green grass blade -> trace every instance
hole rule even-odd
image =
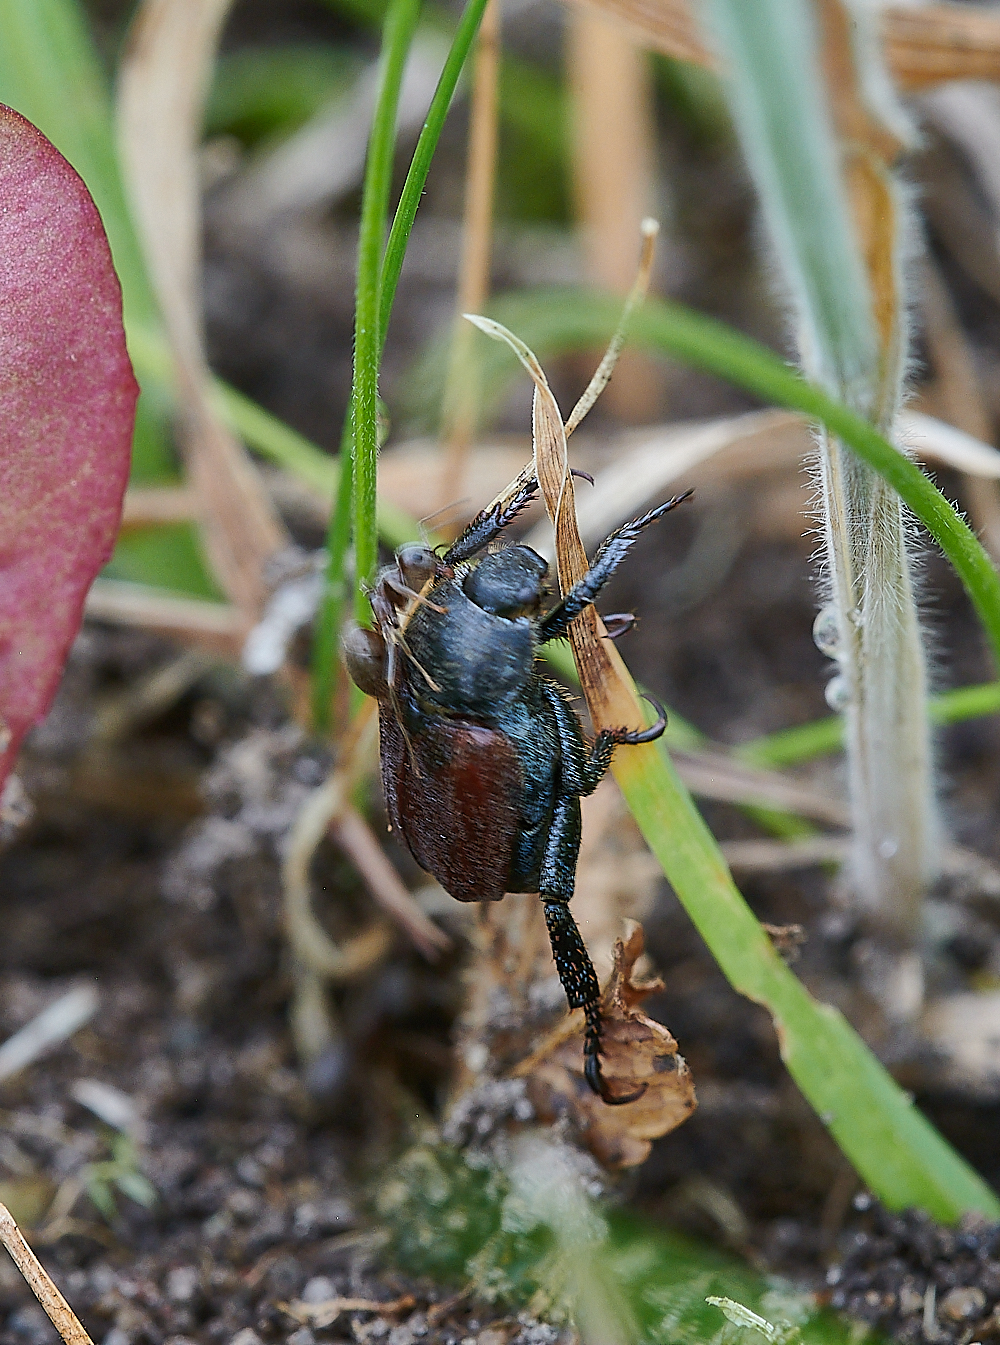
[[[734,382],[767,401],[796,410],[821,423],[888,481],[944,551],[960,577],[979,616],[996,660],[1000,665],[1000,578],[983,547],[957,511],[921,470],[859,416],[798,375],[769,350],[737,332],[675,304],[654,300],[638,315],[636,325],[656,348]]]
[[[393,0],[386,16],[380,88],[369,145],[362,202],[358,253],[353,382],[351,398],[353,451],[353,502],[356,573],[359,589],[358,616],[365,620],[369,607],[359,588],[373,580],[377,564],[377,509],[376,505],[378,433],[377,418],[378,374],[382,344],[379,325],[381,268],[395,145],[397,107],[406,58],[419,15],[419,0]]]
[[[820,720],[760,737],[740,745],[735,750],[735,755],[754,764],[776,768],[800,763],[839,750],[843,744],[843,724],[839,716],[827,716]],[[1000,713],[1000,681],[953,689],[931,698],[929,708],[931,721],[938,725],[946,725]]]
[[[377,387],[378,369],[406,247],[430,166],[459,77],[482,18],[486,0],[471,0],[461,18],[416,146],[383,255],[378,257],[384,230],[391,173],[395,118],[385,120],[382,139],[373,130],[362,208],[355,348],[355,379],[341,452],[350,451],[356,568],[358,581],[373,578],[377,556],[377,534],[405,523],[381,506],[376,523]],[[323,598],[314,631],[312,706],[317,727],[327,726],[335,673],[335,660],[347,542],[347,481],[340,487],[331,520],[328,542],[329,561]],[[359,618],[367,619],[367,598],[358,601]],[[411,39],[417,16],[416,11],[407,21]],[[398,0],[386,21],[390,23],[403,0]]]
[[[328,560],[320,606],[314,626],[311,697],[313,725],[319,732],[329,731],[336,671],[336,646],[346,594],[346,558],[352,530],[355,544],[355,593],[358,618],[365,621],[370,607],[363,587],[373,582],[378,558],[377,481],[378,424],[378,376],[382,347],[379,326],[381,268],[394,158],[398,102],[406,61],[420,12],[420,0],[393,0],[385,18],[379,91],[368,148],[359,233],[353,376],[350,403],[341,439],[340,476],[327,534]]]
[[[378,323],[381,349],[384,344],[399,276],[401,272],[408,241],[430,167],[461,72],[479,28],[487,0],[469,0],[460,20],[413,155],[389,235],[382,266]]]
[[[784,963],[733,882],[717,844],[663,750],[652,748],[618,752],[613,770],[632,813],[683,905],[733,987],[768,1010],[773,1016],[785,1062],[793,1078],[860,1175],[890,1209],[919,1206],[945,1222],[953,1222],[965,1211],[978,1210],[993,1218],[1000,1217],[1000,1200],[917,1110],[838,1010],[816,1002]]]

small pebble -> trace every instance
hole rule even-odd
[[[302,1301],[309,1304],[323,1303],[332,1299],[337,1295],[336,1288],[332,1280],[324,1276],[318,1276],[310,1279],[303,1288],[300,1296]]]
[[[167,1298],[174,1302],[189,1302],[194,1296],[197,1290],[199,1282],[199,1271],[194,1266],[181,1266],[171,1269],[166,1278],[165,1290]]]
[[[986,1296],[979,1287],[957,1287],[950,1290],[940,1302],[939,1313],[954,1322],[969,1321],[982,1315],[986,1305]]]
[[[263,1345],[260,1337],[251,1327],[246,1327],[234,1335],[228,1345]]]

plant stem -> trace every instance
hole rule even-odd
[[[378,333],[380,264],[387,219],[395,144],[398,101],[407,57],[420,12],[420,0],[393,0],[385,18],[379,93],[370,136],[362,200],[357,269],[354,357],[351,397],[341,437],[340,475],[327,535],[327,567],[314,636],[311,695],[313,724],[318,732],[329,732],[336,667],[336,646],[346,593],[346,562],[353,515],[355,547],[355,606],[361,621],[368,617],[368,603],[361,586],[374,577],[378,547],[376,498],[377,420],[377,384],[381,349]]]
[[[377,418],[377,394],[381,344],[379,330],[380,275],[394,156],[398,100],[407,55],[419,15],[420,0],[392,0],[385,21],[381,84],[369,145],[362,201],[358,251],[353,375],[351,399],[354,539],[355,553],[356,612],[360,621],[368,620],[370,606],[361,586],[373,582],[378,559],[377,512],[376,502],[378,437]]]
[[[904,203],[892,177],[903,121],[886,86],[872,93],[878,43],[861,22],[852,33],[852,0],[713,0],[712,9],[727,57],[733,112],[793,310],[801,361],[813,378],[886,432],[891,428],[901,399],[905,353],[905,307],[899,256]],[[839,666],[827,690],[831,705],[844,711],[854,838],[851,876],[855,899],[891,934],[909,943],[918,936],[924,890],[940,868],[940,839],[934,792],[925,667],[903,509],[894,492],[870,469],[824,432],[820,437],[819,495],[822,507],[828,601],[817,621],[817,643]]]
[[[383,258],[379,312],[380,349],[384,344],[396,289],[410,234],[432,160],[459,77],[480,25],[488,0],[469,0],[459,23],[405,179]]]
[[[460,21],[416,147],[394,217],[384,255],[381,251],[387,213],[395,130],[395,112],[405,57],[419,13],[419,0],[395,0],[386,18],[383,78],[373,128],[366,171],[359,244],[354,375],[341,449],[351,446],[342,471],[328,533],[328,562],[324,591],[314,629],[312,708],[317,731],[329,730],[336,663],[336,647],[343,607],[344,579],[348,538],[348,504],[352,508],[355,540],[356,608],[359,621],[366,622],[371,611],[359,585],[373,577],[377,561],[378,523],[376,509],[377,405],[378,369],[406,247],[437,143],[462,69],[478,29],[487,0],[470,0]]]

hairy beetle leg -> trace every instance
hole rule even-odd
[[[636,745],[648,743],[656,740],[662,736],[667,726],[667,714],[661,703],[653,696],[643,693],[642,698],[652,705],[657,712],[658,717],[655,723],[644,730],[632,730],[622,729],[608,730],[616,744],[630,745]]]
[[[553,900],[542,893],[544,914],[557,971],[571,1009],[583,1008],[586,1021],[584,1048],[584,1075],[589,1086],[607,1105],[623,1105],[636,1100],[646,1091],[646,1085],[627,1095],[617,1096],[611,1092],[602,1074],[600,1063],[601,1037],[601,1001],[599,984],[588,952],[566,900]]]

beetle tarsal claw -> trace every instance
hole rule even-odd
[[[612,735],[616,743],[627,745],[638,745],[653,742],[662,736],[666,728],[668,720],[666,711],[660,702],[653,696],[643,693],[642,698],[652,705],[657,712],[658,717],[654,724],[643,730],[612,730]]]

